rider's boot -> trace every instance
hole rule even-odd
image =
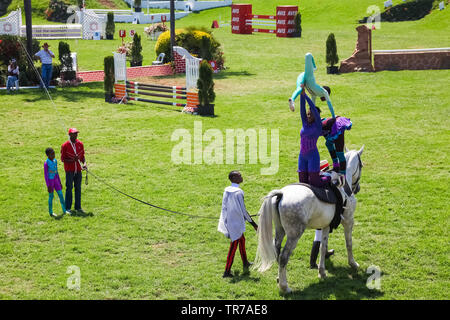
[[[318,267],[317,262],[317,258],[319,253],[321,241],[314,241],[312,246],[310,258],[310,269],[317,269]],[[333,255],[334,255],[334,249],[330,249],[332,250],[328,250],[325,256],[326,259]]]
[[[317,263],[316,263],[320,247],[321,242],[319,241],[314,241],[312,247],[310,257],[310,269],[317,269],[318,267]]]

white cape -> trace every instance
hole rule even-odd
[[[240,238],[245,231],[245,220],[251,222],[252,220],[247,211],[244,202],[244,192],[238,187],[230,186],[225,189],[223,196],[222,209],[220,218],[218,226],[218,231],[222,232],[224,235],[234,241]]]

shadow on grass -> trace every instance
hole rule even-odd
[[[384,295],[382,291],[367,288],[366,283],[371,274],[366,274],[362,269],[356,270],[352,269],[348,266],[334,266],[331,260],[326,262],[327,278],[322,280],[318,278],[316,282],[301,290],[293,290],[292,293],[283,295],[285,299],[292,300],[302,300],[306,299],[311,300],[316,300],[329,299],[332,295],[338,300],[351,300],[374,299]],[[310,270],[317,274],[318,270]],[[291,281],[291,286],[296,284]]]
[[[66,214],[66,213],[58,215],[58,216],[52,218],[55,220],[60,220],[64,218],[66,216],[82,218],[92,217],[95,215],[91,212],[85,213],[74,211],[72,210],[70,215]]]
[[[250,76],[254,76],[255,74],[249,72],[244,70],[245,71],[228,71],[224,70],[226,71],[222,71],[216,74],[214,74],[214,79],[215,79],[219,80],[228,78],[233,77]]]
[[[81,213],[83,212],[74,211],[72,210],[71,212],[70,217],[85,218],[89,217],[93,217],[95,215],[91,212],[89,212],[85,213],[87,212]]]
[[[242,281],[251,281],[255,282],[255,283],[260,281],[260,279],[255,277],[252,277],[250,271],[243,271],[242,273],[239,271],[235,271],[232,278],[230,279],[230,283],[238,283]]]
[[[141,103],[145,103],[145,105],[141,104],[127,102],[128,103],[124,104],[125,106],[129,105],[141,107],[149,107],[166,111],[169,111],[181,113],[183,111],[180,109],[174,109],[169,106],[161,106],[157,104],[151,103],[147,103],[143,102]],[[129,111],[128,109],[127,111]]]
[[[69,102],[73,102],[84,101],[87,99],[100,99],[104,101],[103,83],[101,82],[84,83],[77,87],[72,87],[49,89],[48,92],[52,98],[61,98]],[[43,89],[22,89],[19,94],[24,95],[27,97],[23,101],[34,103],[32,102],[44,101],[49,99],[46,93]]]

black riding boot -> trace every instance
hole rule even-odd
[[[321,241],[314,241],[312,246],[310,258],[310,269],[317,269],[318,267],[317,263],[317,258],[319,253]],[[328,250],[325,256],[326,259],[330,257],[332,255],[334,255],[334,250],[332,249],[333,250]]]
[[[318,267],[317,263],[316,263],[320,247],[321,242],[319,241],[314,241],[312,246],[310,258],[310,269],[317,269]]]

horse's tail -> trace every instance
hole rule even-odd
[[[254,266],[254,268],[261,272],[268,270],[277,259],[276,249],[273,242],[272,219],[279,214],[277,211],[277,205],[271,202],[274,196],[281,197],[283,194],[281,190],[272,190],[265,198],[259,211],[258,241],[258,246]]]

